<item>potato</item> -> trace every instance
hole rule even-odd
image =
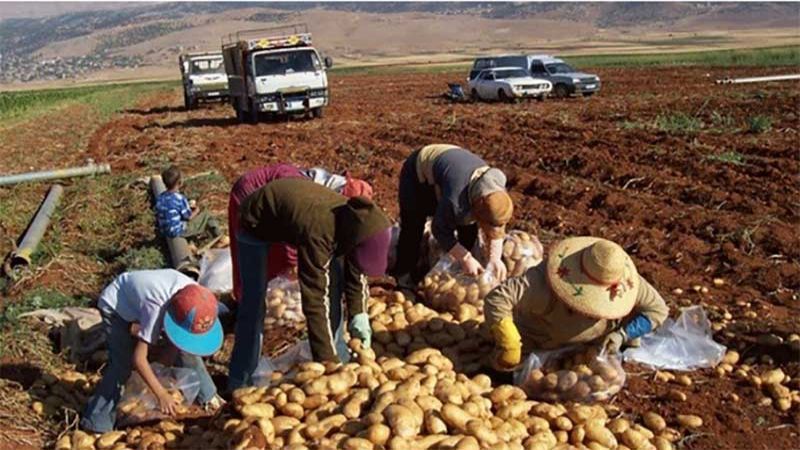
[[[385,408],[383,414],[389,427],[391,428],[393,435],[405,438],[409,438],[418,435],[420,426],[413,412],[408,408],[398,404],[391,404]]]
[[[441,411],[441,416],[450,429],[464,433],[466,432],[466,426],[469,421],[473,419],[470,415],[456,405],[447,403],[444,406]]]
[[[496,445],[499,441],[499,440],[494,432],[486,426],[482,420],[469,420],[466,425],[466,432],[471,435],[477,438],[482,444],[492,446]]]
[[[305,430],[305,434],[309,439],[316,440],[326,436],[333,430],[343,425],[348,419],[342,414],[336,414],[322,420],[316,424],[308,426]]]
[[[698,428],[702,426],[703,422],[702,418],[696,415],[687,415],[677,414],[677,422],[682,426],[689,428]]]
[[[101,450],[109,449],[114,446],[114,444],[125,436],[125,431],[112,431],[103,434],[99,437],[95,443],[96,447]]]
[[[264,403],[257,403],[243,406],[241,410],[242,415],[246,418],[251,417],[256,418],[261,418],[270,419],[275,416],[275,409],[272,405]]]
[[[365,438],[375,445],[385,445],[389,439],[391,433],[391,429],[387,426],[383,424],[372,424],[365,430],[359,433],[359,437]]]
[[[604,426],[604,419],[592,419],[586,423],[584,427],[586,436],[589,440],[594,441],[608,448],[614,448],[618,445],[617,440],[613,433]]]
[[[658,433],[662,431],[666,428],[666,422],[663,417],[656,413],[651,411],[652,412],[646,412],[643,416],[643,420],[646,426],[654,433]]]
[[[344,440],[341,445],[341,449],[346,450],[370,450],[374,448],[373,443],[367,439],[355,437],[351,437]]]
[[[639,449],[649,444],[648,440],[645,436],[631,428],[622,433],[622,441],[629,447],[633,449]]]

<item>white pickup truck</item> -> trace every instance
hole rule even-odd
[[[305,24],[297,24],[268,29],[241,31],[229,36],[223,42],[222,51],[230,88],[230,101],[240,121],[258,122],[260,114],[287,115],[309,115],[322,118],[323,109],[329,103],[329,95],[326,71],[333,64],[329,57],[322,59],[312,44],[311,36]]]

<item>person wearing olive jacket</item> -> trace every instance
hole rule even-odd
[[[439,246],[461,264],[462,270],[474,276],[484,269],[469,251],[474,246],[480,228],[489,241],[488,248],[488,264],[486,268],[502,281],[507,277],[507,269],[502,261],[502,246],[505,228],[513,213],[513,203],[506,190],[506,176],[498,169],[489,167],[485,161],[469,151],[450,144],[436,144],[427,146],[411,154],[405,162],[401,170],[399,187],[400,229],[396,267],[394,273],[399,288],[407,294],[413,294],[416,286],[424,274],[414,272],[420,257],[420,247],[427,218],[432,216],[432,232]]]
[[[553,247],[545,260],[519,277],[510,278],[490,292],[485,299],[484,310],[487,325],[495,341],[496,347],[495,366],[500,369],[512,369],[520,363],[523,355],[535,350],[559,348],[566,345],[596,342],[610,352],[618,352],[626,342],[651,332],[662,324],[668,316],[669,310],[662,297],[649,282],[639,275],[632,259],[619,245],[608,240],[592,237],[575,237],[562,240]]]
[[[239,268],[242,285],[242,294],[235,327],[235,340],[229,368],[229,390],[250,385],[260,356],[265,308],[267,257],[271,243],[286,243],[296,248],[298,256],[298,274],[303,312],[306,318],[312,354],[316,361],[339,361],[347,357],[346,346],[340,345],[342,316],[341,294],[346,297],[350,334],[369,346],[372,337],[366,305],[369,296],[366,276],[382,276],[386,270],[390,237],[390,221],[376,205],[364,197],[347,198],[305,178],[283,178],[269,182],[246,198],[239,208],[240,230],[236,237],[239,247]]]

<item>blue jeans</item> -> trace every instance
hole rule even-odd
[[[80,423],[80,427],[85,430],[101,433],[113,430],[116,419],[116,407],[121,397],[123,388],[132,373],[132,359],[136,338],[130,334],[130,324],[117,315],[114,311],[101,310],[102,321],[107,340],[108,354],[108,363],[105,369],[102,379],[96,388],[83,413]],[[200,378],[200,388],[197,401],[203,403],[210,401],[216,394],[216,388],[207,370],[201,357],[178,351],[178,360],[176,366],[194,369]]]
[[[241,230],[236,236],[239,253],[238,259],[242,290],[242,298],[239,303],[235,328],[235,338],[229,368],[228,390],[230,391],[253,384],[253,375],[258,365],[261,354],[266,304],[268,258],[270,243],[259,239]],[[344,362],[349,361],[349,353],[343,336],[342,291],[343,267],[340,259],[331,263],[330,290],[331,305],[329,318],[334,335],[335,346],[340,359]]]

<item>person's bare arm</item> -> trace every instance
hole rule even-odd
[[[149,344],[140,339],[136,343],[134,349],[132,362],[134,367],[141,376],[144,381],[159,401],[160,408],[163,413],[171,415],[175,414],[177,405],[174,400],[158,380],[148,360]]]

